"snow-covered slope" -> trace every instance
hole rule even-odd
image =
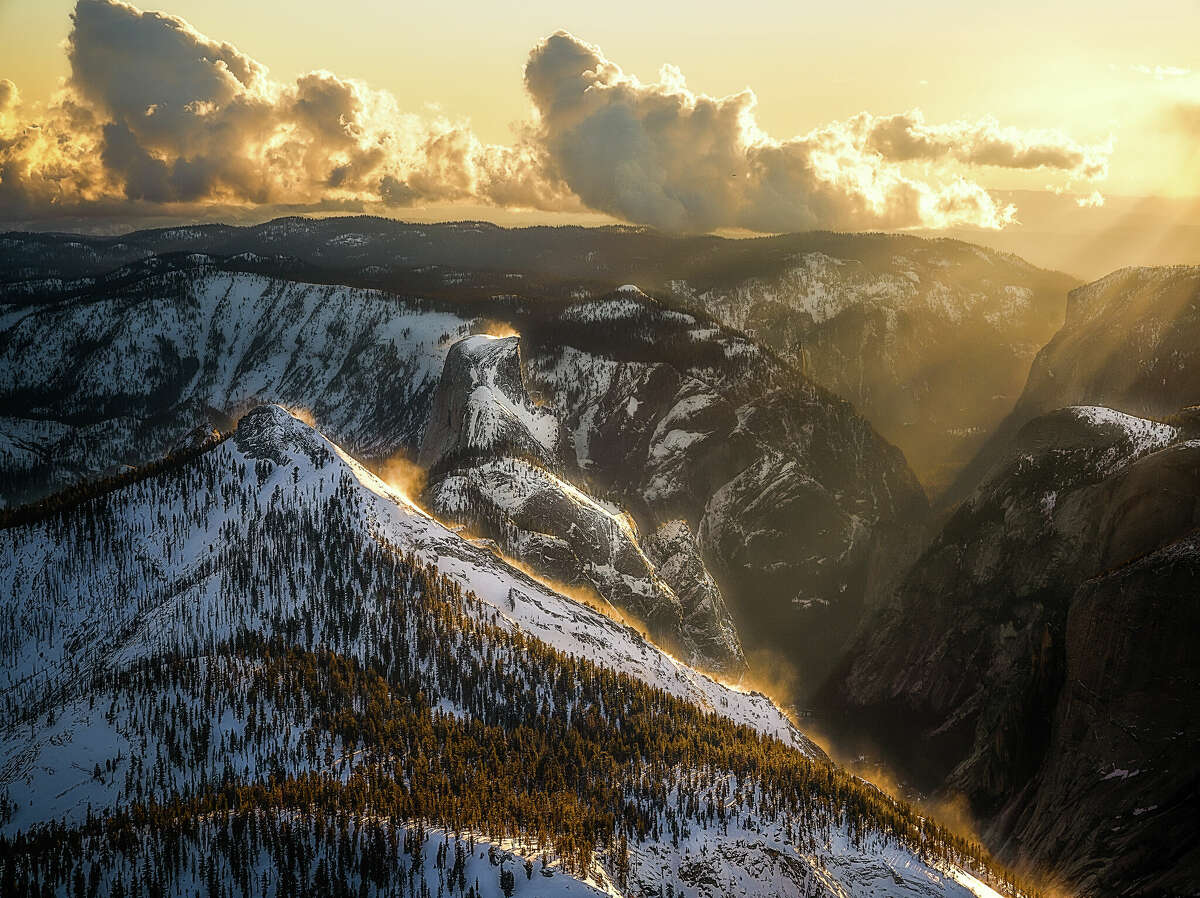
[[[278,407],[263,406],[244,418],[235,436],[185,464],[0,533],[0,696],[0,782],[3,786],[0,880],[22,890],[44,881],[65,895],[77,875],[107,891],[136,882],[172,895],[244,889],[271,896],[343,886],[371,895],[444,892],[483,895],[673,894],[962,896],[992,894],[966,871],[974,851],[830,766],[767,699],[723,686],[663,654],[631,630],[537,583],[441,526],[317,433]],[[614,751],[630,737],[643,747],[609,770],[586,752],[561,769],[553,756],[593,734]],[[516,778],[536,773],[525,785],[493,791],[489,771]],[[507,764],[547,735],[537,764]],[[574,791],[614,802],[615,819],[602,805],[572,804]],[[598,825],[592,845],[568,840],[583,825]],[[533,802],[552,788],[554,801],[543,810]],[[541,781],[561,770],[573,785]]]
[[[163,488],[158,481],[138,483],[110,496],[100,537],[92,540],[85,524],[58,539],[50,523],[0,531],[4,560],[0,590],[6,601],[0,635],[4,664],[0,679],[9,714],[23,714],[106,665],[231,637],[242,627],[269,629],[280,616],[320,621],[316,596],[298,594],[270,608],[227,607],[230,569],[260,537],[254,530],[274,515],[305,516],[333,502],[340,516],[364,536],[396,545],[479,597],[507,622],[553,647],[637,676],[650,684],[817,753],[765,696],[728,689],[655,648],[633,629],[551,590],[440,524],[321,435],[278,406],[260,406],[245,418],[235,435]],[[95,615],[97,597],[103,597],[105,614]]]
[[[731,617],[718,588],[704,567],[694,539],[676,539],[671,547],[678,566],[687,563],[688,576],[673,579],[662,576],[645,551],[633,520],[621,509],[599,501],[565,479],[560,454],[564,435],[552,411],[534,405],[521,375],[520,338],[473,336],[456,343],[449,352],[419,456],[430,472],[424,498],[439,516],[462,524],[496,542],[505,553],[563,583],[595,590],[605,601],[645,626],[656,641],[683,655],[688,662],[738,678],[745,670],[745,660]],[[693,589],[693,572],[705,588]]]
[[[158,275],[93,296],[87,295],[50,305],[9,307],[0,331],[0,497],[21,501],[73,482],[163,455],[196,426],[225,428],[253,403],[271,400],[311,412],[337,438],[365,458],[380,459],[417,444],[449,340],[465,334],[469,323],[452,314],[419,309],[381,292],[292,282],[201,268]]]

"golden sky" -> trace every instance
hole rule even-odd
[[[221,203],[244,206],[389,204],[418,216],[458,202],[506,210],[533,208],[548,220],[593,214],[680,230],[1004,226],[1022,219],[990,194],[1009,190],[1060,191],[1075,197],[1196,197],[1200,183],[1200,0],[965,3],[940,0],[906,3],[688,2],[526,3],[195,0],[145,0],[145,7],[187,20],[150,59],[141,51],[176,26],[108,0],[81,0],[81,25],[72,33],[73,0],[0,0],[0,77],[14,84],[21,104],[0,102],[0,136],[8,141],[0,185],[0,219],[19,193],[27,217],[89,204],[119,212],[119,203]],[[199,72],[160,101],[148,84],[172,80],[179,60],[220,44],[252,68],[233,93],[212,86],[211,72]],[[55,157],[63,134],[79,136],[75,155]],[[584,83],[572,65],[603,68],[596,84]],[[51,97],[65,84],[74,104],[52,106]],[[226,111],[235,103],[256,108],[254,121]],[[237,140],[215,145],[213,134],[236,128]],[[557,102],[565,85],[575,91],[570,108]],[[341,108],[332,95],[356,85]],[[349,119],[354,145],[336,130]],[[543,43],[561,29],[571,41]],[[237,161],[219,168],[218,154]]]

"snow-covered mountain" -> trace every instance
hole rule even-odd
[[[899,446],[931,494],[943,490],[1015,404],[1034,355],[1062,324],[1066,292],[1078,282],[1066,276],[1038,269],[1013,256],[950,240],[921,240],[893,235],[861,235],[827,239],[827,245],[796,252],[780,264],[766,266],[739,280],[726,279],[710,284],[698,279],[671,282],[672,295],[749,334],[801,366],[814,380],[851,401],[888,441]]]
[[[946,486],[1013,406],[1035,354],[1063,321],[1065,295],[1078,281],[1031,266],[1016,257],[958,241],[893,234],[802,233],[755,239],[671,236],[642,228],[503,228],[480,222],[414,224],[369,217],[327,219],[281,219],[246,228],[211,225],[143,231],[116,237],[15,233],[0,236],[0,300],[41,302],[87,289],[104,289],[162,265],[197,259],[276,277],[381,288],[404,295],[451,299],[484,315],[496,296],[517,293],[529,297],[599,296],[626,282],[703,311],[727,325],[741,329],[805,369],[819,383],[852,402],[887,440],[900,447],[932,493]]]
[[[184,461],[73,503],[45,506],[30,520],[0,531],[0,693],[0,783],[3,787],[0,880],[7,893],[195,894],[330,894],[619,895],[991,895],[977,849],[833,766],[765,697],[724,686],[664,654],[628,627],[551,590],[438,523],[314,430],[279,407],[263,405],[244,417],[234,436]]]
[[[1194,408],[1156,422],[1097,406],[1074,406],[1026,422],[977,490],[962,504],[904,579],[894,599],[869,621],[833,681],[829,698],[847,729],[866,739],[921,788],[966,796],[994,844],[1086,894],[1191,895],[1200,881],[1200,802],[1196,794],[1197,693],[1200,677],[1194,646],[1200,579],[1200,416]],[[1155,849],[1169,832],[1170,863]]]
[[[553,413],[532,403],[521,375],[519,338],[479,335],[463,339],[450,349],[422,445],[420,460],[431,472],[424,495],[436,514],[460,522],[496,541],[504,552],[564,583],[596,590],[603,599],[645,625],[658,644],[669,646],[690,662],[737,677],[747,668],[735,627],[718,588],[704,567],[694,538],[683,522],[677,522],[673,540],[657,539],[652,546],[665,563],[662,568],[649,558],[630,515],[594,498],[565,480],[557,457],[561,431]]]
[[[417,444],[449,342],[467,332],[469,321],[449,312],[435,311],[378,291],[299,283],[199,266],[155,274],[112,290],[83,294],[57,303],[5,305],[0,330],[0,496],[10,502],[32,499],[65,485],[164,455],[195,430],[225,429],[251,404],[272,400],[311,413],[332,434],[366,459],[382,459]]]
[[[304,284],[238,271],[201,259],[152,259],[112,282],[53,301],[19,300],[0,319],[0,484],[9,503],[202,442],[255,402],[270,401],[310,413],[325,431],[375,468],[397,453],[412,458],[424,444],[426,465],[437,464],[428,501],[547,575],[596,590],[699,665],[733,674],[744,666],[743,645],[785,654],[806,687],[818,682],[867,607],[886,591],[920,540],[927,510],[924,496],[899,452],[880,438],[852,406],[816,386],[758,343],[703,316],[671,310],[634,287],[588,299],[495,299],[483,304],[407,299],[376,290]],[[445,366],[450,349],[476,330],[520,332],[519,354],[497,342],[479,364]],[[444,402],[427,429],[437,390]]]
[[[30,876],[57,881],[60,895],[135,891],[149,857],[178,894],[267,894],[365,892],[373,894],[873,895],[978,893],[976,851],[832,766],[767,699],[733,686],[747,667],[809,693],[834,669],[814,713],[821,727],[859,738],[917,790],[966,795],[991,844],[1089,894],[1186,894],[1196,880],[1193,732],[1200,675],[1191,656],[1200,500],[1195,375],[1196,269],[1123,271],[1071,294],[1066,324],[1037,357],[1022,400],[994,437],[1032,354],[1061,317],[1067,279],[964,244],[889,235],[806,234],[750,241],[667,237],[637,228],[509,230],[471,223],[419,226],[370,219],[294,220],[248,228],[194,227],[103,238],[39,235],[0,236],[0,494],[8,504],[77,483],[42,506],[0,512],[0,821],[0,895],[29,893]],[[930,485],[947,476],[979,441],[988,439],[936,539],[924,494],[903,453]]]
[[[649,627],[655,636],[711,669],[733,671],[744,665],[740,643],[785,654],[806,685],[818,682],[874,597],[886,591],[894,568],[918,540],[927,505],[900,453],[885,443],[853,409],[744,336],[701,317],[664,307],[631,284],[606,295],[514,318],[520,337],[473,336],[455,345],[449,354],[424,437],[420,459],[430,470],[425,496],[436,511],[499,543],[503,550],[565,582],[586,585]]]
[[[521,352],[528,391],[559,421],[559,462],[593,492],[631,514],[645,535],[670,525],[694,534],[699,556],[719,586],[747,649],[767,648],[784,655],[800,674],[802,688],[817,683],[867,609],[888,590],[898,567],[919,543],[927,512],[925,497],[899,451],[886,443],[848,403],[827,392],[754,341],[707,318],[664,307],[630,284],[611,294],[570,304],[557,314],[522,326]]]

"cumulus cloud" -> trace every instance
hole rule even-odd
[[[72,75],[44,119],[5,136],[0,148],[0,194],[8,210],[54,209],[100,201],[160,204],[197,203],[326,206],[354,201],[401,205],[463,199],[552,209],[573,204],[540,174],[540,158],[535,148],[482,145],[467,125],[442,118],[430,120],[401,112],[391,95],[326,71],[310,72],[287,84],[272,80],[266,67],[229,44],[211,40],[177,17],[141,10],[115,0],[78,0],[66,48]],[[81,165],[87,177],[71,179],[67,170]]]
[[[673,229],[705,230],[726,225],[768,231],[820,227],[893,227],[971,224],[998,227],[1013,219],[1013,209],[999,206],[982,186],[961,176],[964,166],[1056,170],[1076,179],[1099,180],[1106,176],[1110,144],[1083,146],[1056,131],[1022,132],[990,120],[929,125],[919,110],[881,118],[865,113],[789,140],[777,140],[761,131],[754,114],[756,98],[750,89],[719,99],[690,91],[678,69],[666,65],[655,83],[643,83],[603,56],[599,49],[561,31],[537,46],[525,70],[526,85],[539,115],[541,138],[559,175],[587,205],[621,217]],[[933,176],[916,177],[906,163],[932,163]]]
[[[0,116],[5,116],[14,112],[20,101],[19,92],[15,83],[8,79],[0,79]]]
[[[209,40],[181,19],[106,0],[79,0],[68,47],[72,89],[110,119],[103,128],[104,165],[123,183],[127,198],[166,202],[212,199],[254,203],[313,202],[325,199],[404,197],[407,202],[491,197],[493,190],[513,203],[544,204],[549,200],[534,193],[523,196],[512,185],[522,183],[520,167],[531,162],[525,155],[482,145],[466,126],[445,120],[427,121],[400,111],[391,95],[326,71],[313,71],[286,85],[271,80],[266,67],[228,44]]]
[[[508,146],[482,143],[465,122],[406,114],[390,94],[326,71],[313,71],[290,82],[275,81],[265,66],[230,44],[208,38],[177,17],[139,10],[118,0],[78,0],[66,47],[71,73],[63,90],[31,121],[21,121],[16,85],[0,80],[0,213],[47,216],[91,208],[196,206],[398,208],[458,201],[547,210],[589,209],[672,230],[700,231],[731,226],[772,232],[818,227],[1003,226],[1015,215],[966,174],[981,167],[1054,170],[1071,179],[1098,180],[1106,175],[1109,145],[1080,145],[1056,131],[1020,132],[993,120],[928,124],[918,110],[882,118],[865,113],[788,140],[773,139],[759,128],[751,90],[718,99],[691,91],[679,69],[664,65],[657,81],[645,84],[603,56],[598,48],[560,31],[533,48],[524,72],[534,117]]]

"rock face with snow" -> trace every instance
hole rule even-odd
[[[486,335],[475,335],[455,343],[447,355],[422,442],[419,460],[427,468],[451,463],[459,456],[514,455],[552,466],[558,439],[558,426],[553,416],[539,409],[530,400],[523,385],[517,337],[497,338]]]
[[[886,588],[920,536],[926,510],[923,494],[898,451],[884,442],[849,404],[827,393],[749,339],[701,317],[665,308],[631,284],[609,294],[518,319],[521,337],[463,339],[450,350],[419,456],[431,475],[425,493],[434,512],[465,524],[523,562],[567,583],[594,587],[604,599],[647,624],[654,635],[699,662],[730,673],[744,666],[741,643],[783,654],[798,668],[806,685],[818,682],[865,611]]]
[[[981,480],[1022,426],[1034,417],[1069,405],[1099,405],[1142,417],[1159,418],[1200,402],[1200,266],[1176,266],[1122,269],[1069,293],[1065,324],[1035,357],[1022,394],[1013,411],[966,469],[945,498],[948,504],[963,500]]]
[[[79,881],[105,895],[142,888],[173,896],[245,890],[283,892],[552,896],[687,894],[837,898],[850,894],[971,898],[1001,882],[969,849],[920,815],[833,768],[766,698],[720,685],[646,643],[635,631],[548,589],[437,523],[307,425],[275,406],[246,414],[235,436],[185,462],[0,532],[0,881],[14,894],[75,891]]]
[[[260,276],[200,269],[159,273],[97,293],[85,293],[55,304],[5,306],[0,329],[0,496],[10,504],[31,499],[74,482],[153,459],[173,448],[194,429],[227,429],[250,404],[270,400],[309,411],[333,434],[369,460],[416,448],[450,338],[466,333],[467,322],[453,314],[422,309],[377,291],[290,282]]]
[[[691,546],[692,557],[704,579],[681,600],[642,548],[632,520],[622,510],[603,504],[562,478],[558,459],[559,427],[554,415],[532,403],[522,378],[519,339],[476,335],[458,342],[450,349],[422,444],[420,460],[430,471],[424,494],[433,511],[495,541],[504,552],[570,587],[594,589],[603,601],[644,624],[654,638],[698,664],[736,677],[745,671],[745,662],[737,635],[719,591]]]
[[[799,668],[803,687],[818,682],[867,608],[887,589],[896,569],[879,559],[903,559],[920,536],[926,513],[925,497],[898,450],[884,442],[850,404],[833,396],[746,337],[699,316],[665,308],[634,288],[567,306],[553,318],[530,323],[521,340],[529,389],[555,414],[562,430],[560,456],[567,471],[634,516],[642,532],[650,535],[669,522],[683,521],[695,536],[698,552],[728,603],[746,647],[780,652]]]
[[[626,283],[697,306],[729,326],[742,329],[807,371],[816,381],[852,402],[887,440],[900,447],[924,483],[935,493],[948,483],[1014,405],[1033,356],[1062,322],[1065,294],[1078,283],[1067,276],[1034,268],[1018,258],[957,241],[892,234],[802,233],[750,240],[671,236],[640,228],[503,228],[480,222],[413,224],[369,217],[328,219],[281,219],[250,227],[206,226],[143,231],[115,238],[37,234],[1,234],[0,296],[37,302],[119,280],[127,269],[148,269],[172,259],[200,258],[276,277],[384,288],[407,295],[477,300],[483,305],[514,291],[527,296],[595,296]]]
[[[652,534],[642,540],[642,546],[648,560],[655,568],[657,574],[678,597],[685,612],[685,625],[701,656],[718,655],[726,646],[740,643],[721,591],[704,564],[696,537],[684,519],[663,522]]]
[[[1194,756],[1200,675],[1193,651],[1199,558],[1194,534],[1200,523],[1200,420],[1190,411],[1158,423],[1098,406],[1064,408],[1027,422],[976,492],[962,504],[905,578],[892,602],[869,622],[830,686],[829,697],[849,729],[878,748],[921,788],[966,795],[996,843],[1091,894],[1184,894],[1197,880],[1200,806],[1193,786],[1200,771]],[[1133,846],[1159,844],[1167,831],[1181,848],[1172,863]]]
[[[1066,292],[1077,283],[1069,277],[1037,269],[1016,257],[949,240],[928,241],[893,235],[828,236],[822,246],[794,253],[781,264],[768,265],[742,279],[706,284],[700,279],[675,281],[671,286],[676,297],[706,310],[721,321],[746,332],[804,368],[814,380],[851,401],[886,439],[899,447],[931,494],[942,491],[1014,405],[1034,356],[1062,322]]]

